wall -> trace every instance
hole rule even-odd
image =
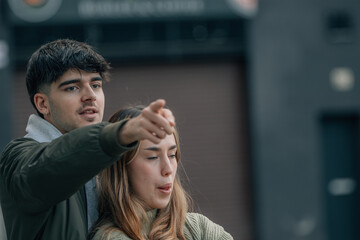
[[[360,104],[360,91],[358,80],[360,65],[359,58],[360,46],[358,42],[359,18],[359,3],[355,1],[287,1],[270,0],[260,2],[258,14],[251,26],[249,58],[251,67],[249,80],[252,135],[252,154],[254,161],[257,239],[265,240],[282,239],[305,239],[309,240],[342,239],[360,239],[357,230],[358,219],[353,215],[358,213],[357,203],[359,202],[358,189],[352,186],[358,185],[359,169],[357,165],[359,146],[357,140],[359,133],[357,129]],[[331,183],[338,183],[339,190],[342,194],[336,195],[330,189]],[[346,141],[355,147],[345,147],[339,145]],[[333,150],[335,155],[329,154]]]

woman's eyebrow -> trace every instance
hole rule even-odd
[[[150,148],[146,148],[143,150],[154,151],[160,151],[160,148],[156,147],[148,147]]]
[[[149,148],[145,148],[144,150],[153,151],[160,151],[160,148],[156,147],[147,147]],[[177,148],[177,146],[175,145],[171,145],[173,146],[170,146],[168,150],[172,150]]]

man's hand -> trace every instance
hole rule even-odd
[[[138,116],[129,120],[122,128],[119,134],[119,142],[123,145],[127,145],[133,142],[145,139],[149,140],[156,144],[160,143],[161,139],[165,138],[167,134],[171,134],[174,132],[175,120],[174,116],[170,110],[164,108],[165,104],[165,100],[160,99],[153,102],[141,111],[143,112]]]

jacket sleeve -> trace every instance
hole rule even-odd
[[[188,213],[187,215],[184,232],[186,239],[203,240],[203,239],[210,240],[233,240],[233,238],[230,234],[225,231],[223,227],[217,224],[216,224],[203,215],[196,213]]]
[[[117,160],[122,153],[135,147],[136,143],[129,147],[121,146],[117,141],[117,134],[121,127],[126,121],[115,123],[114,124],[102,123],[76,129],[68,133],[49,143],[39,143],[31,139],[25,138],[17,139],[9,143],[2,152],[0,164],[0,176],[8,192],[23,210],[30,213],[40,212],[49,208],[59,202],[68,198],[101,170],[107,167]]]

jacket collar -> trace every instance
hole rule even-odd
[[[27,138],[31,138],[41,143],[42,142],[50,142],[55,139],[61,136],[62,134],[59,130],[50,123],[44,119],[34,114],[31,114],[28,120],[27,126],[26,129],[27,134],[24,136]]]

